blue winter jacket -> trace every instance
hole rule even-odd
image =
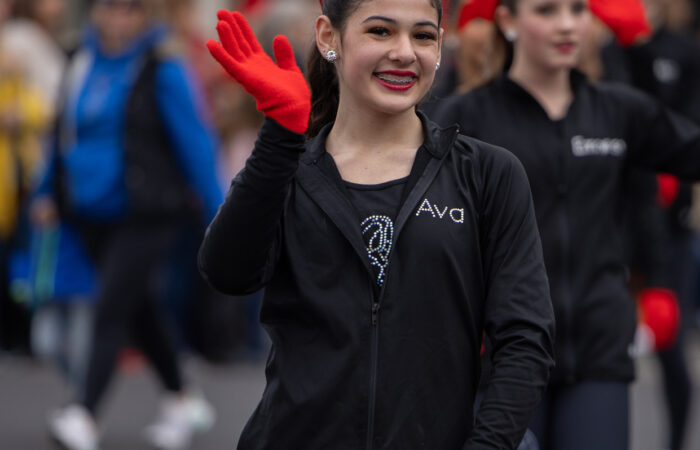
[[[125,114],[130,93],[149,53],[167,37],[167,30],[161,26],[147,30],[118,55],[107,54],[101,49],[95,29],[89,30],[66,75],[64,99],[61,115],[58,161],[52,158],[39,188],[39,193],[48,193],[54,188],[55,164],[60,162],[67,202],[72,214],[88,220],[108,222],[121,219],[129,209],[125,177]],[[207,119],[201,94],[184,62],[172,56],[160,58],[155,77],[155,97],[161,118],[171,142],[178,163],[189,185],[198,195],[208,220],[213,218],[223,197],[215,176],[215,150],[218,144]]]

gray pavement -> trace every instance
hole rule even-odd
[[[46,412],[68,400],[70,396],[57,374],[51,367],[23,358],[0,356],[0,450],[56,450],[55,446],[48,440],[45,423]],[[233,449],[245,422],[257,404],[264,386],[263,364],[235,364],[221,367],[211,366],[195,360],[186,362],[186,374],[200,387],[216,408],[219,418],[210,433],[197,436],[192,450],[216,450]],[[158,384],[150,371],[141,371],[134,374],[122,374],[114,380],[103,410],[103,450],[135,450],[148,449],[141,436],[142,428],[156,416],[158,401]],[[664,450],[665,423],[662,394],[660,390],[658,364],[654,358],[643,358],[638,365],[638,379],[633,386],[632,405],[633,414],[632,429],[632,450]],[[693,413],[690,420],[687,450],[700,450],[700,395],[700,338],[694,334],[689,352],[696,387],[699,393],[694,400]]]

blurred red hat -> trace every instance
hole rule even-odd
[[[461,29],[471,21],[476,18],[481,18],[489,21],[493,21],[496,9],[498,5],[498,0],[466,0],[460,11],[458,22],[458,29]]]
[[[596,16],[612,30],[621,45],[625,47],[632,45],[647,37],[652,33],[652,29],[647,17],[644,7],[641,0],[589,0],[589,7],[592,13]]]

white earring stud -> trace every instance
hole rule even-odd
[[[330,63],[334,63],[336,60],[338,55],[336,51],[334,50],[329,50],[325,53],[324,58]]]
[[[436,62],[435,69],[435,71],[438,71],[440,67],[440,62],[438,62],[440,61]]]
[[[504,35],[507,41],[512,42],[514,42],[517,38],[517,33],[515,30],[509,29],[504,32]]]

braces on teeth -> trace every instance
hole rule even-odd
[[[414,79],[415,78],[411,77],[408,79],[400,79],[402,80],[390,78],[381,75],[377,75],[377,77],[384,81],[395,84],[407,84],[411,83]]]

